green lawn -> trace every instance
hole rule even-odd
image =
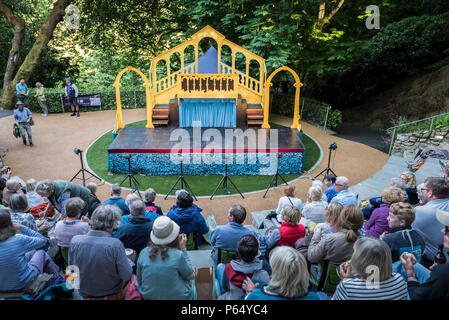
[[[120,183],[126,175],[124,174],[118,174],[108,175],[107,162],[107,150],[112,142],[112,137],[111,130],[98,139],[89,149],[87,153],[87,161],[91,169],[101,178],[110,183]],[[185,178],[196,196],[204,196],[211,195],[222,178],[222,175],[185,175]],[[150,187],[154,188],[158,194],[166,194],[175,182],[179,175],[149,176],[136,174],[135,176],[140,184],[140,190],[145,190]],[[233,175],[230,177],[242,193],[258,190],[266,189],[271,180],[272,176],[241,176]],[[304,135],[303,140],[306,150],[305,171],[309,170],[316,162],[319,158],[320,154],[319,147],[308,136]],[[287,175],[282,175],[288,182],[299,177],[296,173]],[[130,127],[137,127],[144,126],[147,121],[140,121],[125,126]],[[221,187],[216,194],[225,196],[226,192]],[[229,191],[233,194],[237,193],[229,183]],[[126,181],[123,187],[129,187]],[[179,188],[180,184],[175,189]]]

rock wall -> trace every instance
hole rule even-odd
[[[416,153],[418,149],[423,149],[434,146],[440,148],[449,149],[449,127],[443,127],[437,129],[418,132],[414,132],[408,133],[398,134],[392,150],[392,155],[400,156],[407,158],[413,158]]]

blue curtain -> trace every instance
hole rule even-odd
[[[180,127],[193,127],[193,121],[201,121],[201,127],[232,128],[236,127],[236,99],[202,99],[194,98],[196,99],[181,98],[179,108],[179,119]]]

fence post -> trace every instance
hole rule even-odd
[[[432,131],[434,122],[434,117],[432,117],[431,120],[430,128],[429,131]]]
[[[323,129],[326,133],[326,127],[328,118],[329,112],[331,108],[331,107],[332,106],[328,105],[326,116]]]
[[[64,107],[63,94],[60,94],[61,103],[62,107],[62,111],[64,114],[65,110]]]
[[[136,93],[136,92],[137,91],[133,90],[134,94],[135,106],[136,109],[137,107]]]
[[[391,156],[391,153],[394,142],[395,135],[396,131],[396,127],[394,127],[393,134],[391,139],[390,146],[389,150],[388,155]]]

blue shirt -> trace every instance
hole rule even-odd
[[[23,107],[22,110],[16,109],[14,111],[13,118],[18,122],[25,122],[30,118],[32,118],[32,114],[30,110],[26,107]]]
[[[103,204],[112,205],[114,205],[120,208],[122,212],[122,215],[126,215],[130,213],[125,201],[125,199],[121,197],[111,197],[103,202]]]
[[[151,221],[152,222],[154,222],[158,216],[154,211],[150,210],[149,210],[145,212],[145,218]],[[131,215],[127,214],[129,215],[124,215],[122,216],[121,225],[128,223],[132,218],[131,219]]]
[[[331,201],[332,202],[337,202],[341,204],[345,207],[349,205],[353,205],[358,206],[358,202],[355,194],[346,189],[341,191],[335,196],[333,198]]]
[[[25,254],[30,251],[41,248],[47,243],[47,239],[40,234],[22,225],[20,232],[4,241],[0,242],[0,291],[6,292],[9,291],[18,291],[26,287],[38,274],[37,270],[26,261]]]
[[[335,184],[332,184],[325,192],[325,194],[327,198],[327,202],[330,203],[334,196],[335,197],[338,193],[335,189]]]
[[[120,240],[126,248],[129,248],[135,250],[138,256],[143,248],[145,248],[150,238],[150,234],[152,229],[153,223],[144,218],[130,218],[128,222],[129,223],[121,224],[117,231],[114,235],[114,237]]]
[[[132,272],[132,268],[125,252],[125,248],[121,241],[112,237],[110,233],[103,231],[90,230],[87,235],[77,235],[73,237],[70,244],[68,260],[70,265],[75,265],[79,267],[80,292],[81,296],[100,297],[115,294],[121,291],[130,279]]]
[[[24,83],[23,85],[19,83],[16,86],[16,92],[17,94],[21,93],[25,93],[29,90],[26,84]]]

